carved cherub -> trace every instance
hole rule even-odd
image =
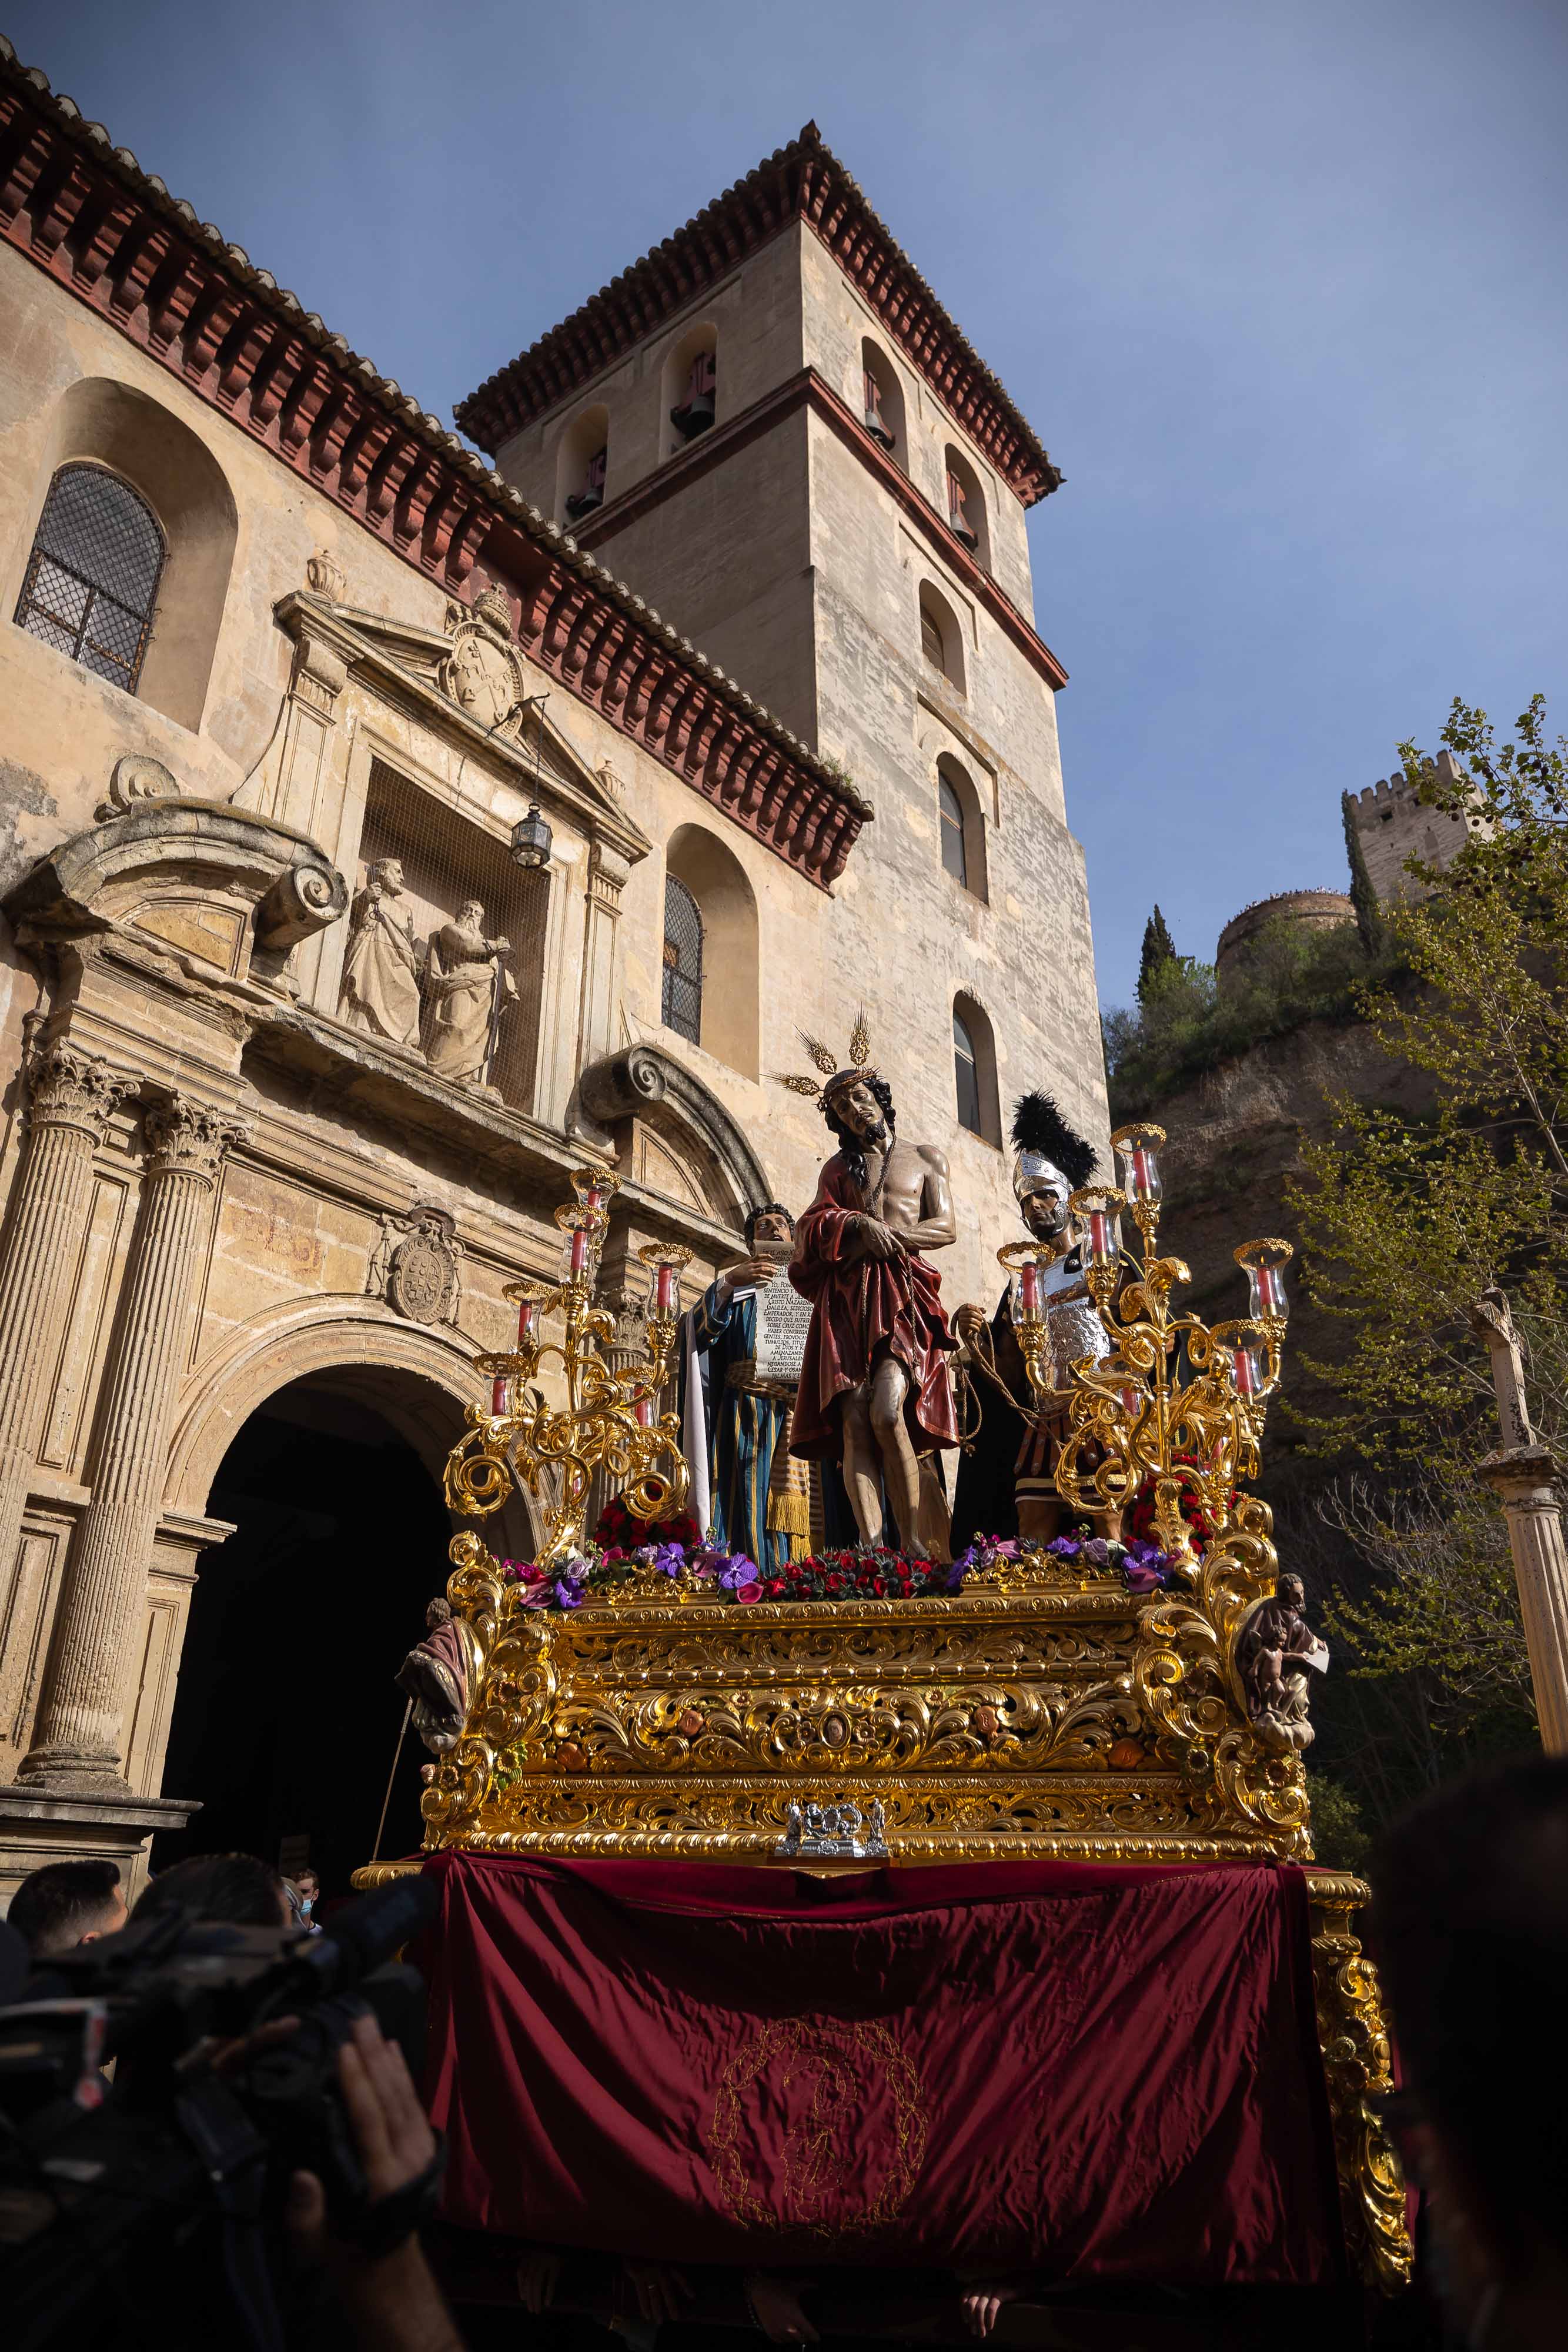
[[[1268,1745],[1300,1754],[1311,1745],[1314,1736],[1309,1718],[1312,1675],[1326,1673],[1330,1655],[1327,1644],[1309,1626],[1304,1616],[1304,1588],[1299,1576],[1289,1574],[1280,1577],[1275,1595],[1258,1602],[1244,1619],[1236,1642],[1236,1665],[1251,1722]]]

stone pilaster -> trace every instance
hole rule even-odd
[[[111,1113],[137,1081],[116,1074],[108,1063],[60,1040],[39,1050],[27,1065],[28,1132],[0,1271],[0,1584],[13,1561],[78,1259],[92,1181],[92,1163]]]
[[[1550,1448],[1533,1442],[1507,1448],[1484,1459],[1479,1465],[1479,1474],[1500,1497],[1506,1515],[1542,1748],[1549,1754],[1568,1755],[1568,1557],[1555,1484],[1555,1466]]]
[[[225,1150],[246,1131],[240,1122],[176,1095],[147,1114],[148,1167],[102,1413],[91,1501],[81,1521],[53,1635],[47,1684],[32,1748],[19,1772],[21,1781],[61,1790],[119,1795],[131,1793],[121,1772],[123,1684],[128,1648],[141,1621],[148,1566],[162,1496],[172,1412],[189,1331],[199,1248],[211,1219],[216,1177]]]
[[[594,841],[590,856],[580,1034],[579,1066],[588,1066],[613,1048],[617,994],[617,950],[622,894],[632,870],[630,861],[604,841]]]

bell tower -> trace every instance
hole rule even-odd
[[[1103,1132],[1103,1084],[1083,861],[1066,824],[1053,703],[1067,674],[1034,626],[1026,511],[1062,479],[1033,430],[811,125],[487,381],[455,413],[507,478],[820,754],[842,767],[876,807],[838,890],[873,892],[918,986],[932,993],[926,1058],[953,1072],[959,1124],[998,1148],[1013,1095],[1044,1084],[1089,1133]]]

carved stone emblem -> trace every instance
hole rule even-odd
[[[452,637],[451,651],[440,665],[436,679],[441,689],[488,731],[505,738],[516,738],[521,722],[521,708],[528,692],[527,670],[512,636],[510,607],[497,590],[486,589],[471,608],[452,603],[447,608],[446,623]]]
[[[452,1213],[431,1203],[415,1202],[406,1216],[382,1216],[382,1237],[369,1269],[367,1291],[384,1296],[391,1307],[406,1319],[427,1325],[455,1324],[461,1297],[459,1269],[462,1244],[456,1239]]]

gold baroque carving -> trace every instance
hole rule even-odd
[[[1312,1948],[1318,2031],[1327,2084],[1345,2233],[1352,2260],[1388,2293],[1410,2283],[1414,2252],[1406,2224],[1406,2189],[1399,2160],[1373,2102],[1394,2090],[1390,2044],[1382,2010],[1375,1970],[1356,1937],[1347,1932],[1315,1935]]]

